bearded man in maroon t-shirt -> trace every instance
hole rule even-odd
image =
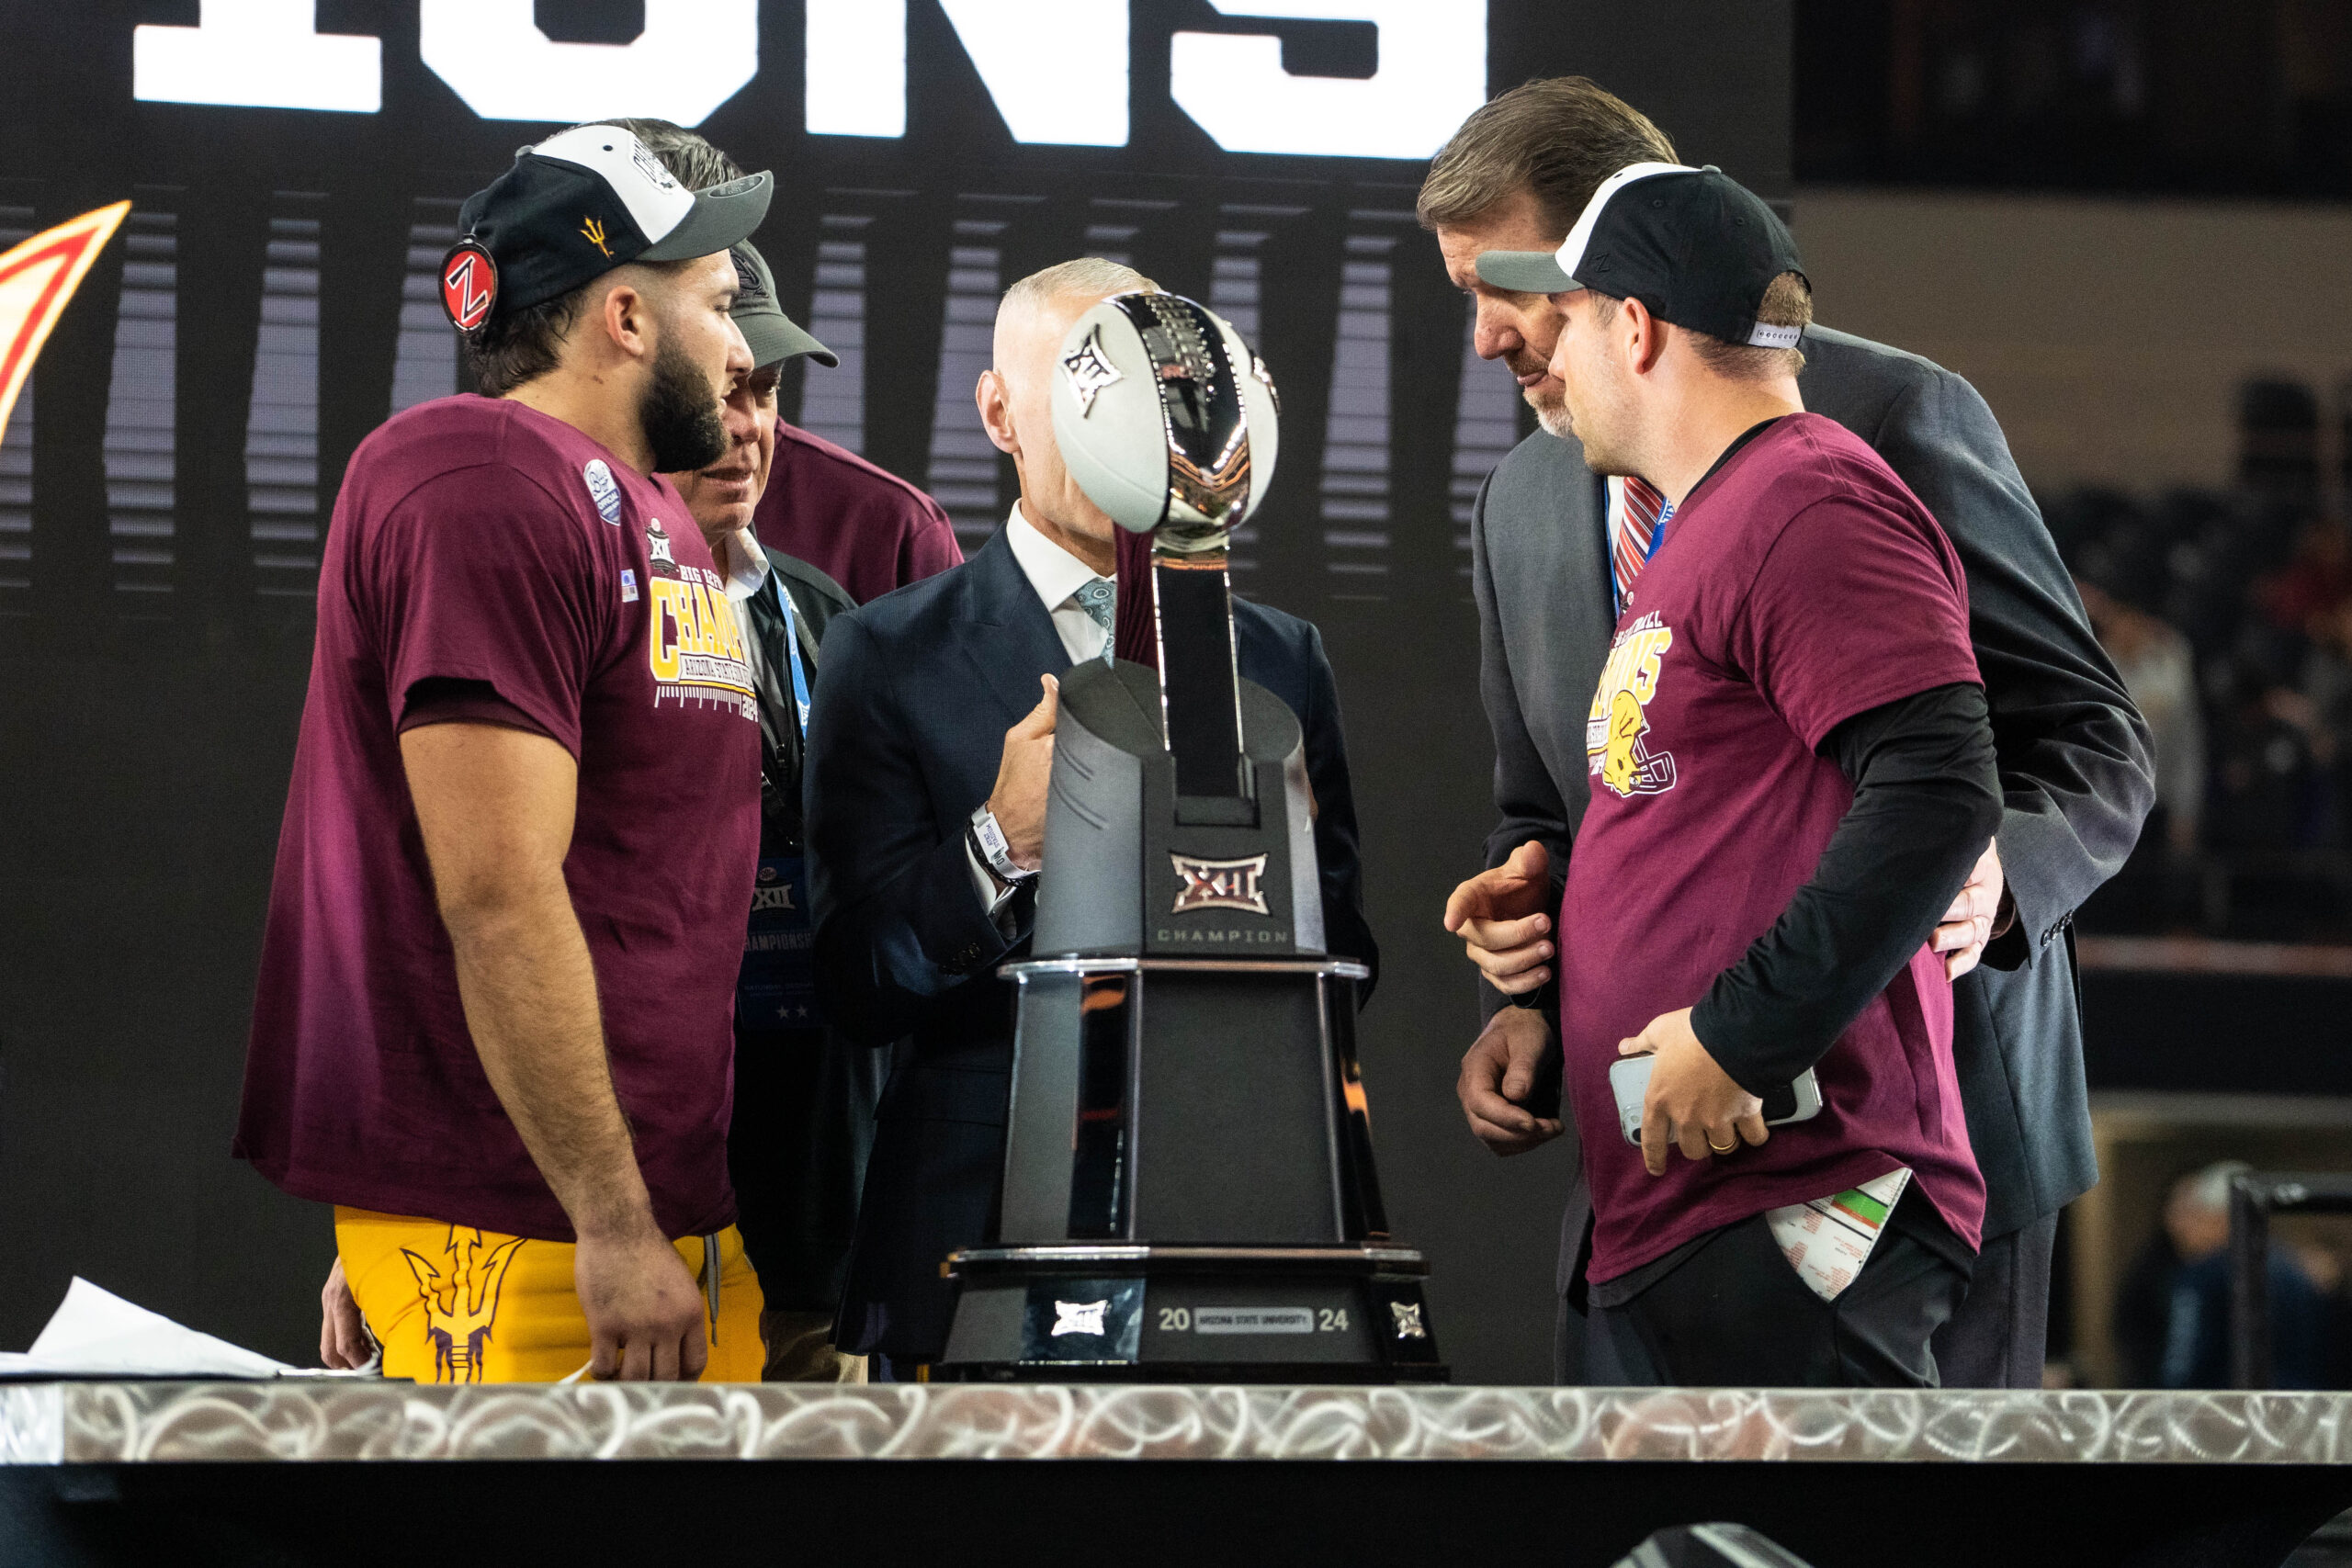
[[[317,638],[265,934],[237,1152],[290,1193],[336,1204],[338,1269],[395,1375],[443,1382],[760,1375],[759,1290],[735,1231],[727,1161],[734,990],[758,848],[759,720],[743,636],[706,541],[665,472],[700,470],[725,450],[720,393],[753,369],[730,310],[741,284],[729,252],[765,215],[768,175],[690,193],[626,130],[587,125],[548,138],[465,205],[441,286],[483,391],[406,410],[362,443],[343,483],[320,577]]]
[[[1571,860],[1558,926],[1564,1074],[1596,1212],[1587,1267],[1600,1382],[1934,1386],[1931,1337],[1965,1294],[1984,1206],[1952,1066],[1951,983],[1928,940],[1998,824],[2001,799],[1959,560],[1932,516],[1871,447],[1833,422],[1804,412],[1795,381],[1811,291],[1786,229],[1764,203],[1717,170],[1636,163],[1603,183],[1557,253],[1486,252],[1478,274],[1494,287],[1554,295],[1566,320],[1550,366],[1589,465],[1600,474],[1643,477],[1663,495],[1662,515],[1620,598],[1615,638],[1585,723],[1592,795]],[[1648,1081],[1622,1094],[1612,1073],[1639,1064]]]

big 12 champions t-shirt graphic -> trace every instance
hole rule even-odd
[[[648,647],[650,666],[656,683],[655,702],[726,703],[757,723],[756,696],[740,623],[727,596],[723,578],[708,568],[677,562],[670,536],[658,517],[648,523],[648,604],[651,623]]]
[[[354,455],[322,562],[316,648],[273,884],[237,1148],[297,1196],[528,1237],[568,1241],[571,1228],[487,1079],[469,1033],[404,771],[401,731],[413,705],[488,687],[509,728],[527,728],[564,748],[576,764],[572,829],[562,874],[593,965],[607,1061],[659,1224],[672,1236],[715,1232],[733,1217],[724,1150],[731,1107],[734,989],[759,849],[759,724],[745,643],[721,577],[675,488],[630,469],[577,429],[513,401],[458,396],[419,405],[387,422]]]
[[[1652,747],[1646,709],[1657,694],[1665,656],[1673,644],[1673,635],[1656,614],[1645,614],[1618,631],[1597,690],[1588,722],[1587,739],[1589,773],[1620,796],[1657,794],[1674,787],[1676,761],[1671,752]]]

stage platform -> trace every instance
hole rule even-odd
[[[945,1562],[975,1558],[1041,1564],[1396,1562],[1610,1564],[1656,1527],[1719,1517],[1750,1523],[1822,1568],[1986,1563],[2271,1568],[2352,1499],[2352,1394],[1000,1385],[439,1386],[337,1381],[203,1383],[0,1384],[0,1562],[329,1563],[672,1562]]]

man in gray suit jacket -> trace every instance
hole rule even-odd
[[[2073,957],[2071,913],[2124,862],[2154,796],[2148,731],[2091,632],[2065,570],[1986,404],[1963,379],[1917,355],[1817,326],[1804,335],[1803,401],[1868,440],[1936,516],[1959,553],[1968,579],[1971,631],[1991,714],[2006,809],[1994,843],[1934,941],[1955,981],[1955,1050],[1971,1141],[1988,1191],[1984,1242],[1967,1300],[1933,1345],[1947,1386],[2040,1386],[2057,1213],[2096,1181]],[[1587,468],[1546,368],[1561,321],[1548,296],[1507,294],[1477,281],[1475,261],[1484,250],[1555,250],[1601,180],[1630,163],[1677,161],[1670,143],[1645,117],[1589,82],[1569,77],[1515,88],[1475,112],[1434,162],[1419,203],[1455,280],[1477,298],[1479,353],[1507,362],[1544,426],[1507,456],[1480,491],[1472,523],[1474,589],[1482,622],[1482,694],[1497,744],[1495,791],[1500,819],[1486,842],[1487,873],[1458,888],[1445,917],[1483,972],[1489,1023],[1464,1058],[1458,1091],[1473,1131],[1499,1155],[1519,1154],[1560,1134],[1550,937],[1567,858],[1589,798],[1584,724],[1617,618],[1611,556],[1620,547],[1610,489]],[[1590,1211],[1579,1179],[1563,1220],[1557,1361],[1563,1382],[1584,1378],[1581,1257]]]

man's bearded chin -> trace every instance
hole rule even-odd
[[[1565,405],[1565,393],[1557,380],[1549,375],[1548,355],[1540,360],[1530,355],[1524,363],[1518,356],[1506,356],[1505,363],[1514,375],[1541,374],[1546,378],[1522,391],[1522,396],[1535,414],[1540,427],[1556,438],[1566,439],[1574,433]]]
[[[650,379],[640,399],[639,416],[656,473],[695,473],[716,463],[729,449],[720,400],[707,377],[673,341],[665,339],[656,351]]]
[[[1564,396],[1557,392],[1541,395],[1532,388],[1525,396],[1534,412],[1540,427],[1552,436],[1565,440],[1575,436],[1573,423],[1566,409]]]

